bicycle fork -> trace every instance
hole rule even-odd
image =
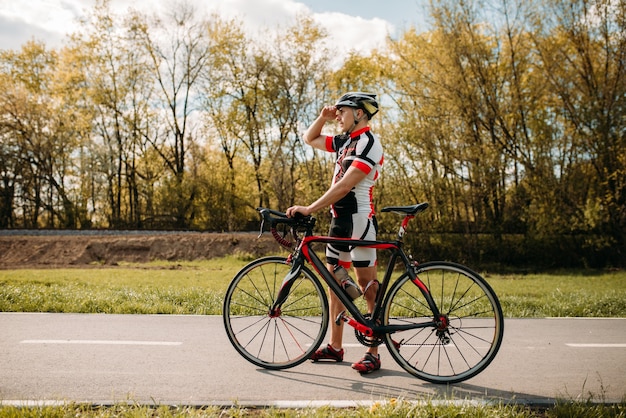
[[[270,308],[268,314],[272,318],[278,317],[282,314],[281,308],[290,293],[292,285],[301,272],[302,268],[302,263],[297,259],[293,262],[292,267],[283,280],[280,289],[274,302]]]

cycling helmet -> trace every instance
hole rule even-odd
[[[376,100],[376,94],[361,92],[350,92],[345,94],[339,99],[335,105],[337,107],[348,107],[362,109],[370,119],[379,111],[378,104]]]

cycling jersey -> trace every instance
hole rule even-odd
[[[349,167],[354,166],[368,175],[352,189],[347,195],[331,206],[331,213],[334,218],[357,213],[367,213],[370,218],[374,215],[373,195],[372,191],[383,163],[383,151],[381,143],[371,132],[369,126],[346,135],[328,136],[326,140],[326,147],[329,152],[336,152],[337,158],[332,183],[334,184],[342,178]]]

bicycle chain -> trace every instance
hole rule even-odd
[[[376,347],[380,345],[384,342],[382,338],[377,336],[369,337],[365,335],[356,329],[355,330],[355,336],[358,341],[363,345],[367,347]],[[370,314],[365,314],[364,317],[369,320]]]

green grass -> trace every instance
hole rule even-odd
[[[136,265],[128,264],[115,267],[98,267],[83,269],[0,270],[0,312],[53,312],[146,314],[163,313],[220,315],[223,297],[230,280],[248,260],[232,257],[207,261],[171,263],[165,262]],[[203,408],[135,405],[98,406],[75,404],[22,408],[0,405],[0,417],[183,417],[367,417],[524,417],[626,417],[626,401],[613,405],[593,401],[587,402],[565,401],[547,409],[530,409],[522,405],[420,404],[393,400],[367,407],[338,409],[329,407],[298,409],[278,409],[222,408],[207,406]],[[626,272],[585,271],[526,275],[501,275],[483,274],[500,297],[506,317],[579,316],[626,317]]]
[[[220,314],[224,294],[230,279],[245,262],[241,260],[226,258],[212,261],[193,263],[189,262],[173,263],[160,262],[141,265],[124,265],[112,268],[65,269],[13,270],[0,270],[0,311],[9,312],[113,313],[118,314]]]
[[[586,402],[561,402],[548,409],[532,409],[519,405],[494,405],[423,403],[413,403],[392,399],[387,402],[375,403],[371,406],[354,408],[335,408],[327,407],[296,409],[279,409],[275,408],[261,409],[238,407],[231,408],[205,407],[200,408],[134,405],[95,406],[80,404],[69,404],[65,406],[20,408],[8,406],[0,407],[0,418],[27,417],[55,418],[60,417],[161,417],[165,418],[192,417],[307,417],[321,418],[332,417],[338,418],[351,417],[412,417],[416,418],[447,417],[462,417],[481,418],[494,417],[525,418],[544,417],[565,418],[588,417],[626,417],[626,403],[612,405]]]
[[[220,315],[223,297],[230,280],[248,261],[237,257],[227,257],[208,261],[190,262],[158,262],[146,264],[126,264],[114,267],[104,267],[57,269],[0,270],[0,312],[46,312],[136,314],[195,314]],[[497,275],[482,273],[498,294],[506,317],[626,317],[626,271],[580,271],[522,275]]]
[[[506,317],[530,318],[535,317],[626,317],[626,271],[581,271],[577,272],[559,272],[548,274],[510,275],[496,275],[482,274],[489,281],[500,300]]]

